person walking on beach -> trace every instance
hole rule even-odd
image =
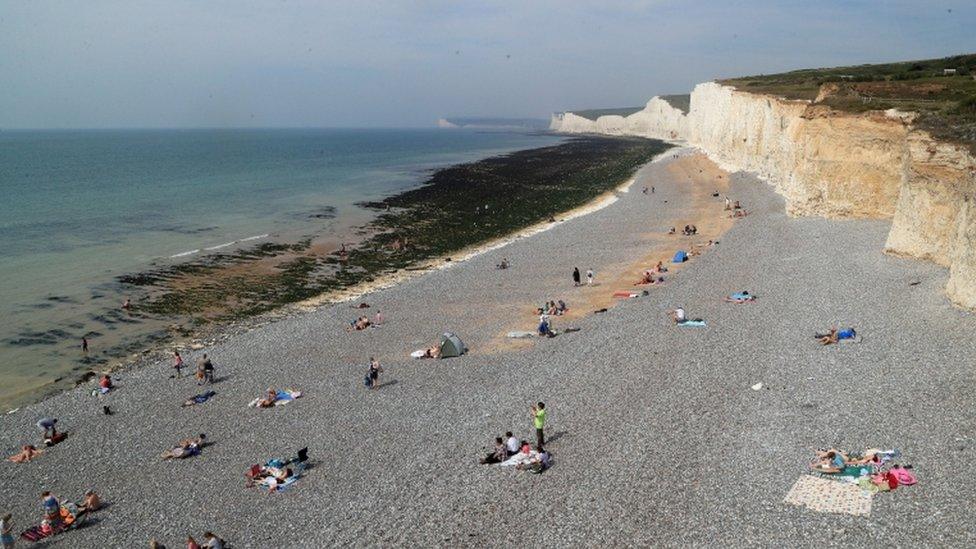
[[[82,350],[84,354],[87,354],[89,350],[89,343],[87,339],[87,337],[83,336],[82,339]]]
[[[580,272],[579,271],[578,267],[574,268],[573,275],[574,286],[580,286],[581,280]]]
[[[203,354],[203,356],[197,360],[197,367],[196,376],[198,380],[198,385],[205,383],[213,384],[214,367],[207,354]]]
[[[181,378],[182,376],[181,372],[184,365],[184,362],[178,350],[174,350],[174,362],[173,367],[176,371],[175,378]]]
[[[538,402],[536,406],[531,406],[530,409],[537,437],[537,444],[539,447],[543,447],[545,442],[544,431],[544,427],[546,419],[546,415],[545,404],[542,402]]]
[[[373,325],[376,326],[381,326],[384,322],[385,319],[383,315],[380,310],[377,310],[376,314],[375,315]]]
[[[370,363],[368,371],[369,385],[369,389],[376,389],[378,386],[378,379],[379,375],[383,370],[380,364],[374,357],[370,357]]]
[[[204,373],[204,381],[208,384],[213,384],[214,380],[214,366],[211,360],[204,355],[205,361],[203,365]]]
[[[587,280],[587,285],[592,286],[594,278],[594,274],[592,270],[593,269],[589,269],[586,274]]]
[[[13,534],[12,515],[7,512],[0,520],[0,545],[4,549],[13,549],[15,545],[15,539]]]

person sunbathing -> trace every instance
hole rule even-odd
[[[273,407],[278,399],[278,392],[272,388],[268,388],[265,398],[260,399],[257,404],[258,407],[264,408]]]
[[[836,328],[831,328],[828,334],[816,334],[815,336],[823,346],[834,344],[837,344],[840,340],[849,339],[853,340],[856,336],[856,331],[852,328],[848,328],[844,330],[839,330]]]
[[[89,490],[85,492],[83,501],[76,504],[80,512],[94,512],[100,509],[102,505],[100,498],[94,490]]]
[[[672,235],[676,234],[676,230],[675,227],[671,227],[668,233],[666,234],[671,235]]]
[[[440,347],[438,346],[427,348],[422,358],[440,358]]]
[[[192,406],[197,404],[201,404],[207,401],[217,393],[213,391],[208,391],[208,392],[195,395],[183,403],[180,407],[185,407]]]
[[[687,321],[686,313],[683,307],[679,306],[674,309],[667,312],[675,324],[681,324]]]
[[[508,258],[503,258],[501,262],[495,266],[497,267],[495,268],[502,270],[509,268],[510,265],[507,259]]]
[[[663,261],[659,261],[657,264],[653,269],[655,273],[661,273],[666,272],[669,270],[663,265]]]
[[[100,379],[98,383],[99,387],[97,391],[101,394],[105,394],[112,390],[114,387],[113,383],[109,375],[105,373]]]
[[[195,439],[184,439],[177,445],[171,449],[165,452],[161,455],[161,459],[165,460],[174,459],[183,459],[200,453],[206,439],[206,434],[201,434]]]
[[[43,453],[43,450],[38,450],[32,445],[24,445],[20,452],[7,459],[10,461],[16,463],[25,463],[35,458]]]
[[[563,300],[558,300],[557,302],[557,306],[558,314],[562,315],[563,314],[568,311],[568,308],[566,304]]]
[[[362,316],[353,322],[353,328],[358,331],[364,330],[371,326],[371,323],[367,316]]]
[[[820,450],[816,451],[816,458],[811,464],[811,468],[824,473],[841,473],[849,462],[848,457],[841,451],[834,449],[828,450]]]
[[[731,294],[723,299],[727,302],[738,303],[743,303],[755,300],[755,296],[751,295],[748,291],[742,291]]]

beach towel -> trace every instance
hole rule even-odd
[[[701,319],[695,319],[693,320],[687,320],[684,322],[678,324],[678,326],[685,327],[706,327],[706,322]]]
[[[276,398],[273,405],[276,406],[289,404],[289,403],[302,396],[301,391],[289,390],[280,390],[276,392]],[[250,407],[259,407],[260,402],[265,398],[264,396],[253,399],[248,405]]]
[[[192,402],[194,404],[201,404],[206,402],[217,393],[214,391],[209,391],[202,394],[198,394],[191,398],[188,402]]]
[[[613,297],[618,298],[635,298],[640,295],[637,293],[626,291],[617,291],[612,294]]]
[[[511,331],[507,333],[507,338],[533,338],[537,336],[534,332],[524,331]]]
[[[810,510],[823,513],[839,513],[857,516],[870,516],[872,499],[872,494],[863,490],[858,486],[854,484],[808,475],[802,475],[793,485],[784,499],[784,503],[792,505],[805,507]]]

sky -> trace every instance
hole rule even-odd
[[[0,128],[235,127],[430,127],[442,116],[547,117],[554,111],[641,105],[656,94],[688,93],[695,83],[723,77],[778,72],[790,69],[929,58],[976,51],[976,3],[971,0],[862,1],[854,0],[536,0],[471,2],[440,0],[387,1],[235,0],[87,0],[83,2],[0,0]]]

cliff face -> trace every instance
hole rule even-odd
[[[789,212],[794,215],[890,217],[894,212],[900,186],[906,129],[902,119],[883,116],[838,116],[820,107],[804,102],[778,100],[736,91],[731,88],[712,83],[698,85],[692,94],[690,114],[690,141],[705,150],[719,162],[735,169],[755,172],[772,184],[786,199]]]
[[[892,227],[884,250],[894,254],[933,261],[950,269],[947,293],[954,303],[976,309],[976,160],[964,148],[934,140],[926,133],[912,128],[913,115],[891,111],[858,114],[833,111],[814,102],[794,101],[743,92],[713,82],[696,85],[687,115],[654,97],[643,110],[626,117],[609,116],[591,120],[568,113],[553,116],[551,130],[573,133],[602,133],[688,141],[728,169],[756,172],[784,196],[791,215],[819,215],[833,217],[892,218]]]

